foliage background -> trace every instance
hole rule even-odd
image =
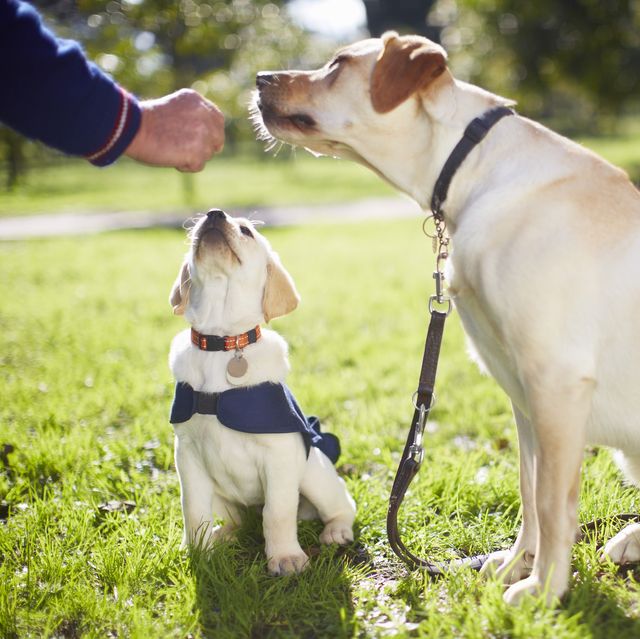
[[[630,0],[543,0],[525,3],[514,0],[364,0],[368,25],[340,39],[304,30],[290,19],[287,0],[83,0],[36,0],[36,4],[58,35],[81,40],[91,58],[140,98],[156,97],[185,86],[193,87],[218,104],[227,115],[227,156],[242,153],[261,154],[261,147],[255,143],[246,110],[256,71],[270,68],[313,67],[323,63],[336,45],[393,28],[403,32],[418,32],[442,43],[448,51],[455,75],[517,100],[522,113],[545,121],[566,134],[616,133],[628,118],[637,114],[640,53],[640,3]],[[28,142],[0,125],[0,167],[5,173],[5,186],[15,188],[26,169],[65,159]]]

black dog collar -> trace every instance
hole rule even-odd
[[[500,106],[489,110],[482,115],[474,119],[466,128],[462,138],[454,148],[445,163],[435,184],[431,201],[431,210],[435,218],[443,219],[442,206],[446,199],[451,181],[466,157],[477,144],[482,141],[492,127],[505,116],[516,115],[511,108]]]

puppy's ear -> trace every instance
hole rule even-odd
[[[371,77],[371,101],[376,112],[386,113],[394,109],[416,92],[423,90],[446,70],[446,53],[440,46],[423,38],[412,36],[399,37],[396,32],[386,32],[382,37],[384,48],[378,58]]]
[[[188,262],[185,260],[176,279],[171,292],[169,300],[175,315],[183,315],[188,302],[191,285],[191,276]]]
[[[265,321],[269,322],[271,319],[286,315],[294,310],[300,301],[300,297],[296,289],[292,278],[282,265],[277,254],[272,253],[267,264],[267,278],[263,295],[262,305]]]

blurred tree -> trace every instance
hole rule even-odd
[[[304,33],[293,25],[281,7],[282,0],[111,0],[106,3],[102,0],[41,0],[39,4],[45,14],[56,19],[56,32],[81,41],[92,59],[130,90],[142,97],[153,97],[190,85],[218,104],[228,117],[232,141],[237,134],[238,118],[245,120],[248,90],[252,88],[256,71],[267,66],[282,66],[300,55],[304,47]]]
[[[17,186],[19,177],[24,172],[25,166],[25,155],[24,150],[26,145],[23,137],[14,131],[6,127],[0,126],[0,144],[3,149],[3,155],[6,166],[6,177],[5,186],[7,190],[12,190]]]
[[[372,36],[377,37],[387,30],[393,29],[403,33],[417,33],[439,43],[440,31],[439,25],[433,25],[428,22],[427,17],[436,0],[363,0],[366,11],[368,28]]]
[[[43,14],[46,24],[60,36],[81,42],[89,56],[126,88],[142,98],[156,97],[183,87],[192,87],[216,103],[224,111],[227,122],[227,150],[232,152],[238,140],[254,138],[247,115],[247,106],[257,70],[268,68],[280,68],[303,55],[306,39],[302,30],[292,24],[282,7],[282,0],[111,0],[34,0],[34,4]],[[14,184],[25,162],[11,161],[24,155],[25,142],[21,138],[3,133],[4,164],[11,173],[11,180]]]
[[[635,0],[538,0],[534,2],[521,2],[517,0],[459,0],[448,30],[443,31],[443,42],[454,55],[468,47],[465,68],[471,78],[519,99],[533,115],[564,117],[566,125],[575,127],[611,125],[615,119],[637,96],[640,85],[640,4]],[[455,0],[440,0],[439,5],[456,5]]]

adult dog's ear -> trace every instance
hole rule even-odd
[[[169,300],[175,314],[180,315],[184,314],[186,306],[188,302],[191,285],[191,276],[188,263],[186,260],[182,265],[172,289]]]
[[[267,264],[267,278],[263,295],[262,304],[265,321],[269,322],[271,319],[286,315],[294,310],[300,301],[300,297],[296,289],[292,278],[282,265],[277,254],[272,253]]]
[[[384,48],[379,56],[372,73],[370,91],[372,104],[377,113],[386,113],[394,109],[416,92],[426,89],[430,84],[446,70],[446,52],[438,45],[418,36],[398,36],[397,32],[390,31],[382,35]]]

